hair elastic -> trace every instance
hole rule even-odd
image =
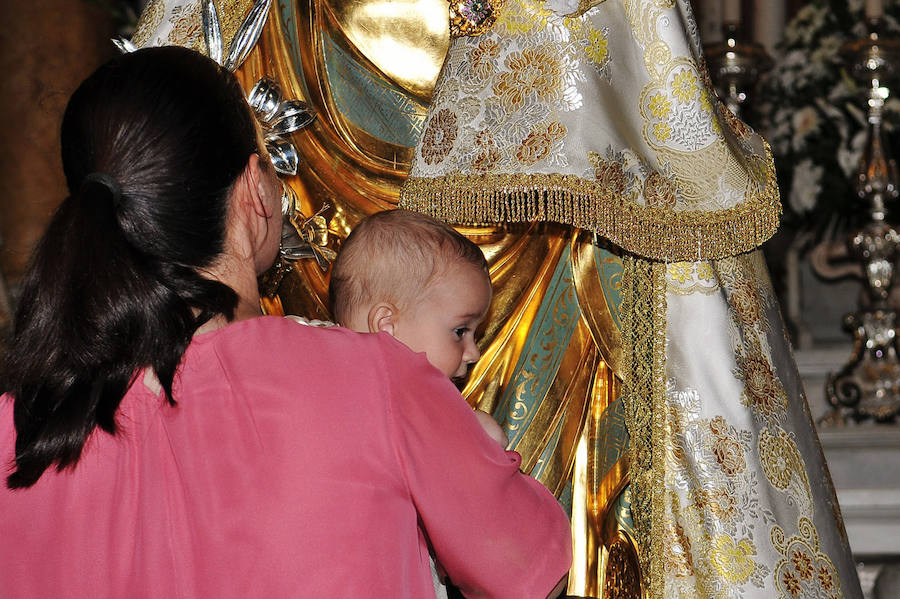
[[[115,178],[108,174],[101,172],[92,172],[87,175],[84,178],[81,185],[82,189],[89,183],[97,183],[107,188],[110,192],[112,196],[114,205],[118,205],[121,197],[121,189]]]

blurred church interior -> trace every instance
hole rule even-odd
[[[900,287],[894,281],[900,225],[899,182],[891,148],[900,153],[900,0],[692,0],[710,72],[723,100],[768,140],[775,154],[784,213],[781,231],[764,247],[819,435],[835,484],[865,593],[872,598],[900,597],[900,364],[897,353],[895,310],[900,310]],[[0,39],[2,143],[0,147],[0,328],[7,335],[19,285],[31,249],[66,190],[59,159],[58,128],[66,101],[79,82],[116,51],[109,38],[131,35],[145,0],[33,0],[29,2],[3,2]]]

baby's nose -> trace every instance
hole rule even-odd
[[[468,364],[471,364],[477,362],[481,356],[480,351],[474,341],[469,341],[467,344],[466,349],[463,356],[463,360]]]

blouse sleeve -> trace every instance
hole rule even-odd
[[[538,481],[518,471],[521,459],[518,453],[505,450],[484,432],[472,410],[446,376],[428,364],[423,354],[414,354],[395,342],[389,350],[387,366],[391,388],[391,416],[397,453],[420,519],[438,560],[456,585],[469,597],[524,599],[534,597],[543,599],[566,573],[571,563],[571,537],[568,519],[553,495]]]

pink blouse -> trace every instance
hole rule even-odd
[[[139,378],[122,401],[118,414],[119,434],[93,433],[75,469],[48,470],[31,489],[0,491],[0,596],[14,598],[372,598],[434,598],[426,537],[451,577],[469,596],[519,599],[545,596],[569,568],[571,552],[568,520],[550,492],[519,470],[519,455],[502,449],[484,433],[471,410],[444,375],[387,335],[361,335],[341,328],[319,329],[272,316],[240,322],[196,337],[187,350],[175,384],[176,407],[169,406]],[[11,398],[0,398],[0,454],[11,468],[15,442]]]

